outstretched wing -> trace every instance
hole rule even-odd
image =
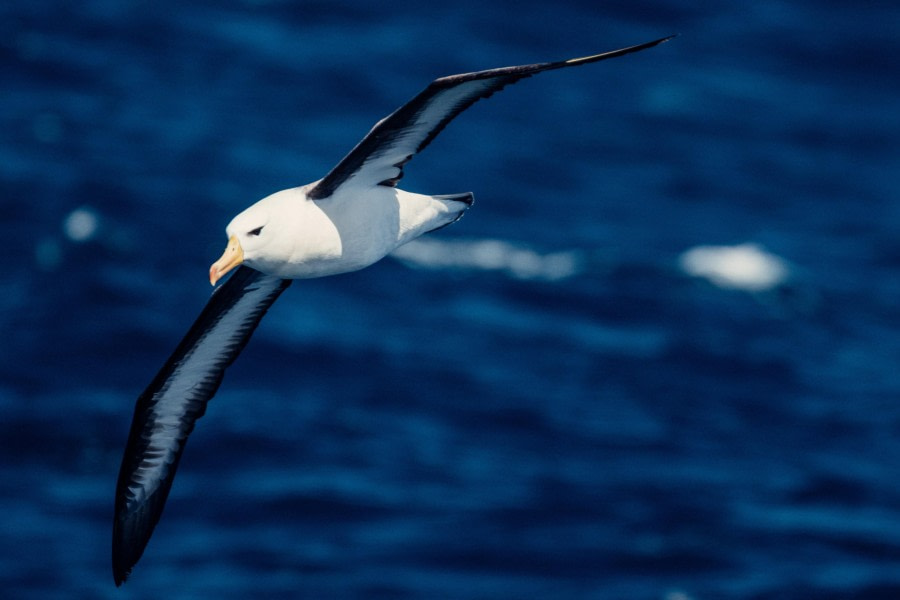
[[[204,414],[207,403],[218,389],[226,369],[241,351],[267,310],[291,281],[266,275],[245,266],[239,268],[226,283],[216,290],[196,321],[152,382],[138,398],[116,488],[112,552],[114,577],[117,586],[124,582],[141,555],[159,519],[171,487],[185,443],[197,419]]]
[[[434,81],[411,100],[377,124],[337,166],[307,192],[308,197],[315,200],[329,197],[341,186],[351,182],[364,186],[395,186],[403,174],[403,166],[418,152],[425,148],[443,129],[450,121],[481,98],[486,98],[505,87],[522,79],[543,71],[575,66],[617,57],[653,47],[674,37],[670,36],[657,40],[600,54],[570,60],[501,68],[440,78]]]

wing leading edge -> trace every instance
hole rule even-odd
[[[596,55],[568,60],[500,68],[438,78],[412,99],[387,117],[378,122],[368,134],[321,180],[306,194],[313,200],[329,198],[339,187],[354,179],[364,186],[385,185],[394,187],[402,177],[404,165],[417,153],[422,150],[458,115],[480,99],[485,98],[511,84],[540,72],[592,63],[647,49],[667,41],[676,36],[670,36],[653,41]]]
[[[147,388],[138,398],[116,488],[112,551],[114,578],[117,586],[124,582],[141,555],[161,515],[186,441],[197,419],[203,415],[208,401],[218,389],[225,371],[244,347],[269,307],[292,281],[263,274],[248,267],[241,267],[213,295],[177,348]]]

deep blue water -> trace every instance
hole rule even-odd
[[[899,598],[900,594],[900,271],[898,5],[893,2],[612,2],[294,3],[87,2],[6,1],[0,8],[0,227],[5,271],[0,281],[0,448],[0,585],[6,598],[643,598],[660,600],[730,598]],[[273,307],[192,434],[163,519],[128,584],[113,587],[109,554],[113,491],[135,399],[166,358],[210,294],[205,272],[224,246],[224,226],[237,211],[271,192],[320,178],[370,127],[436,77],[484,68],[575,57],[677,33],[677,40],[634,56],[526,80],[468,111],[407,167],[403,188],[428,193],[475,192],[477,203],[461,222],[360,273],[295,283]],[[760,289],[735,288],[691,274],[680,257],[693,247],[756,244],[786,268],[787,278]]]

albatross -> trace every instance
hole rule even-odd
[[[397,189],[405,165],[440,133],[450,121],[476,102],[522,79],[546,71],[584,65],[644,50],[675,37],[668,37],[612,51],[574,59],[493,69],[439,78],[376,125],[322,180],[273,193],[240,213],[226,226],[227,246],[222,256],[210,266],[209,279],[213,287],[226,273],[232,275],[214,291],[204,309],[153,380],[137,400],[116,486],[112,548],[113,577],[117,586],[123,584],[142,555],[163,510],[188,437],[222,381],[225,370],[236,358],[269,308],[294,279],[313,278],[358,270],[371,265],[408,241],[457,221],[473,203],[473,194],[424,195]]]

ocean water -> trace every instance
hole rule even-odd
[[[900,250],[898,65],[900,8],[893,2],[482,2],[369,4],[360,2],[36,2],[10,1],[0,6],[0,223],[5,273],[0,279],[0,471],[0,585],[5,598],[629,598],[667,600],[900,598]],[[403,188],[428,193],[475,192],[476,203],[463,220],[358,273],[294,283],[266,317],[191,436],[163,519],[128,583],[116,590],[109,567],[113,491],[135,400],[208,299],[207,268],[225,246],[224,227],[233,215],[263,195],[322,177],[375,123],[439,75],[585,55],[675,34],[678,39],[637,55],[525,80],[467,111],[407,167]]]

